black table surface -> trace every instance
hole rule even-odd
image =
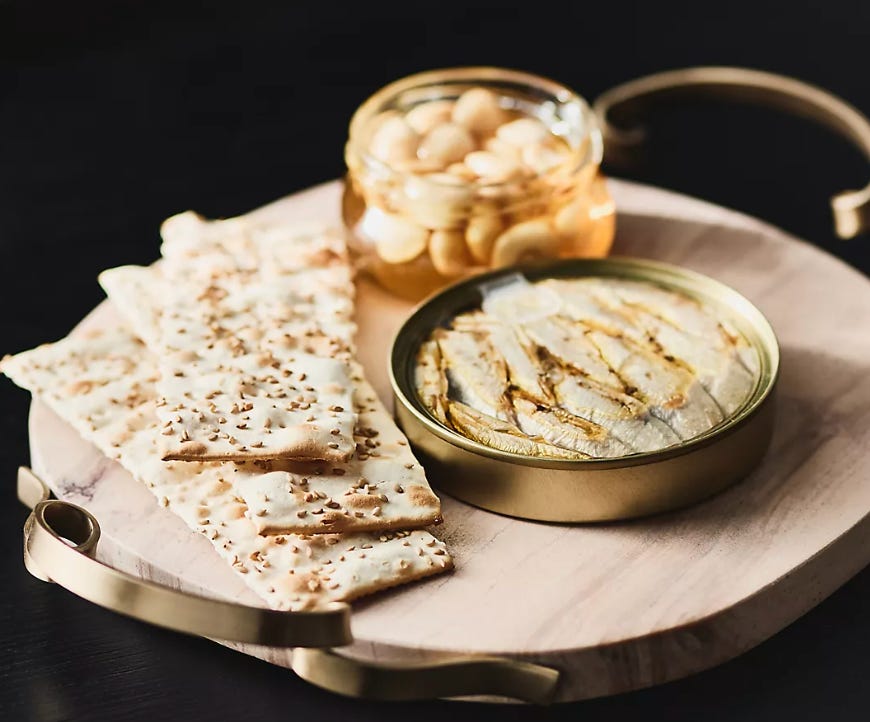
[[[235,214],[340,174],[348,118],[362,100],[389,80],[427,68],[484,64],[521,68],[560,79],[590,99],[616,83],[659,70],[702,64],[742,65],[793,75],[830,89],[869,113],[870,4],[864,0],[772,2],[634,2],[553,4],[467,3],[214,3],[97,2],[0,2],[0,248],[2,328],[0,352],[14,352],[63,335],[103,296],[94,278],[103,267],[155,260],[159,221],[187,207],[215,217]],[[26,421],[30,397],[4,380],[0,385],[0,476],[4,480],[0,522],[0,720],[444,719],[729,720],[862,720],[870,718],[867,656],[870,639],[870,571],[864,571],[810,613],[756,649],[718,668],[658,688],[551,709],[447,703],[377,704],[342,699],[308,686],[288,672],[201,640],[166,632],[111,614],[28,576],[21,563],[21,526],[27,514],[14,497],[14,468],[28,460]],[[865,185],[868,165],[845,143],[813,125],[766,111],[708,102],[661,109],[651,122],[653,145],[645,163],[630,176],[749,212],[802,236],[864,271],[870,270],[870,238],[841,242],[833,237],[826,199],[836,191]]]

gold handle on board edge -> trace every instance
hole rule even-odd
[[[377,700],[408,700],[463,696],[496,695],[538,704],[548,704],[554,694],[560,673],[554,669],[504,658],[466,656],[413,664],[379,664],[351,657],[330,648],[352,643],[349,605],[335,602],[319,610],[294,612],[247,606],[182,592],[121,572],[98,561],[94,556],[100,535],[99,522],[89,511],[69,502],[50,498],[49,488],[28,467],[18,468],[17,498],[33,510],[24,525],[24,562],[30,574],[44,581],[54,582],[81,597],[120,614],[180,632],[227,641],[279,647],[293,647],[292,670],[307,682],[345,696]]]
[[[553,668],[504,658],[467,656],[422,663],[380,664],[366,662],[329,650],[307,648],[294,650],[292,668],[300,677],[317,686],[345,696],[392,701],[406,701],[444,697],[496,696],[516,699],[535,704],[549,704],[552,700],[560,673]]]
[[[343,645],[351,642],[350,609],[347,604],[333,603],[319,610],[290,612],[247,606],[183,592],[124,573],[100,562],[94,557],[100,534],[99,522],[86,509],[62,500],[44,498],[36,503],[24,526],[24,558],[27,569],[38,578],[56,583],[81,597],[113,611],[166,628],[195,635],[251,644],[298,647]],[[19,488],[32,489],[41,481],[29,470],[19,469]],[[19,492],[19,498],[36,496]]]
[[[656,101],[667,98],[707,95],[712,97],[751,102],[780,109],[819,122],[846,138],[870,161],[870,120],[853,106],[825,90],[795,79],[767,72],[731,67],[697,67],[663,72],[633,80],[606,91],[595,100],[594,107],[602,128],[606,160],[617,163],[629,157],[629,152],[644,140],[645,134],[642,127],[637,124],[639,117]],[[870,230],[870,183],[862,189],[839,192],[830,199],[836,234],[842,238],[851,238]]]

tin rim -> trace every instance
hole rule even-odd
[[[708,446],[737,430],[760,410],[774,389],[779,375],[780,355],[777,338],[768,320],[750,301],[731,287],[704,274],[660,261],[629,257],[612,257],[601,259],[571,259],[508,267],[477,275],[441,290],[418,305],[404,322],[394,337],[390,353],[389,376],[395,399],[429,432],[452,445],[481,456],[521,466],[563,470],[584,470],[635,467],[684,455]],[[759,355],[760,369],[755,388],[739,410],[719,424],[691,439],[663,449],[618,457],[569,460],[535,457],[499,450],[472,440],[442,424],[425,407],[416,392],[413,377],[418,347],[438,325],[473,307],[479,307],[482,300],[480,286],[512,274],[520,274],[531,282],[552,278],[610,277],[651,283],[704,302],[736,327]]]

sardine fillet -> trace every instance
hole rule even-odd
[[[665,423],[651,415],[641,403],[631,397],[615,398],[604,393],[589,383],[572,376],[566,376],[553,385],[557,400],[562,407],[574,415],[584,418],[609,430],[613,436],[634,452],[656,451],[679,443],[681,438]]]
[[[447,405],[448,415],[455,428],[471,439],[493,448],[507,452],[536,457],[576,460],[589,458],[586,454],[558,447],[541,440],[532,439],[511,423],[501,420],[478,411],[467,405],[456,401],[448,401]]]
[[[444,330],[437,334],[436,338],[440,352],[445,362],[450,389],[456,392],[462,402],[491,416],[505,420],[510,418],[510,409],[506,398],[507,386],[507,372],[503,361],[480,334]]]
[[[441,423],[447,423],[446,410],[446,403],[448,387],[447,380],[443,370],[440,351],[435,341],[427,341],[422,344],[418,353],[415,371],[415,384],[418,395],[424,404]]]
[[[527,399],[514,397],[513,402],[519,429],[530,436],[542,438],[553,445],[583,453],[593,458],[612,458],[629,454],[633,451],[602,427],[568,413],[564,409],[541,406]]]

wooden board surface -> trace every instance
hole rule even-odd
[[[654,257],[709,274],[741,291],[769,317],[783,348],[778,420],[772,448],[762,466],[747,480],[713,499],[691,509],[633,522],[578,526],[533,523],[501,517],[443,497],[444,524],[435,532],[448,543],[456,561],[456,572],[355,603],[353,653],[375,659],[419,659],[457,652],[500,654],[556,666],[563,672],[557,697],[564,701],[617,693],[678,678],[725,661],[766,639],[822,600],[870,561],[870,281],[847,265],[760,222],[708,204],[652,188],[616,181],[610,185],[620,210],[615,254]],[[104,458],[44,406],[32,404],[30,428],[33,467],[60,497],[89,507],[103,525],[100,559],[144,577],[190,590],[256,604],[258,600],[215,554],[209,543],[156,503],[151,495],[116,464]],[[388,339],[410,307],[361,282],[358,302],[361,360],[381,397],[390,402],[386,370]],[[338,185],[333,182],[283,200],[256,212],[296,218],[338,220]],[[246,648],[246,652],[286,666],[288,651]],[[104,303],[83,324],[103,324],[113,311]]]

